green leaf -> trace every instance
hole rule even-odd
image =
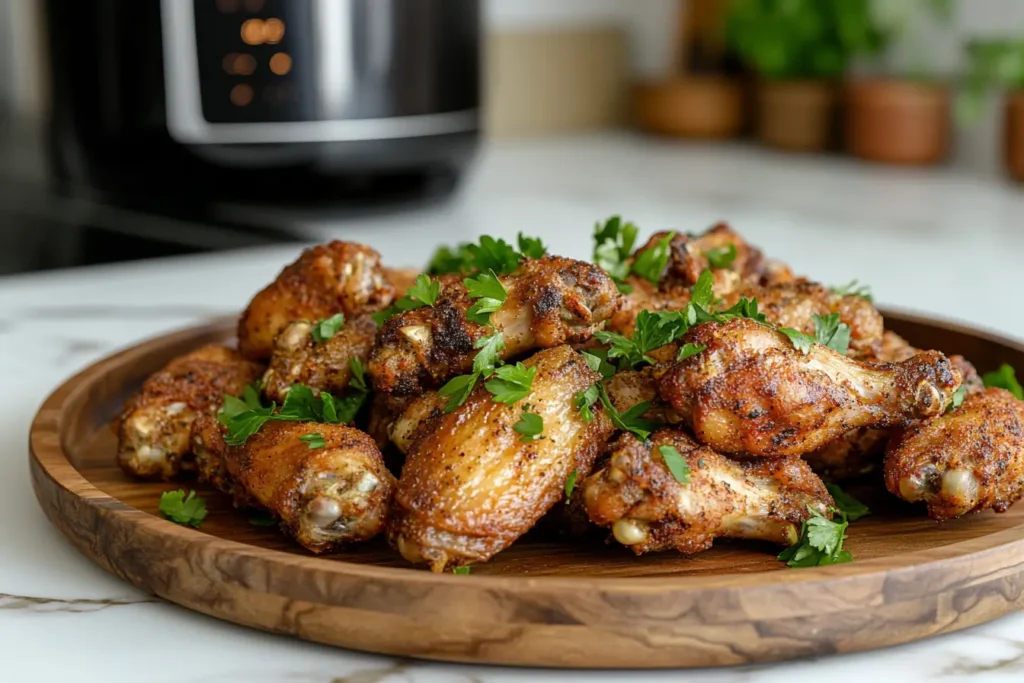
[[[524,257],[532,259],[539,259],[546,255],[547,249],[540,238],[535,238],[524,236],[523,232],[519,232],[517,238],[517,243],[520,251]]]
[[[266,422],[271,419],[276,407],[275,403],[265,408],[252,409],[235,415],[220,423],[228,429],[224,441],[231,446],[241,446],[254,434],[259,431]]]
[[[675,479],[681,484],[686,485],[690,483],[689,476],[691,472],[687,461],[678,451],[673,445],[661,445],[658,450],[662,456],[667,467]]]
[[[159,508],[164,517],[177,524],[198,528],[208,514],[204,500],[196,496],[194,491],[189,491],[186,497],[185,490],[162,492]]]
[[[779,328],[778,331],[789,337],[796,349],[805,355],[809,354],[815,343],[815,339],[808,335],[790,328]]]
[[[714,277],[710,270],[705,270],[701,274],[691,290],[691,303],[709,312],[714,297],[713,291]]]
[[[325,448],[326,444],[325,440],[322,434],[318,433],[312,433],[310,434],[306,434],[298,437],[299,440],[305,442],[310,450]]]
[[[521,419],[512,428],[521,435],[520,441],[525,442],[535,441],[543,438],[543,419],[540,415],[533,413],[524,411],[521,415]]]
[[[493,334],[479,339],[474,344],[474,348],[479,349],[473,361],[473,372],[486,378],[492,374],[501,361],[500,352],[505,349],[504,336],[500,331]]]
[[[655,285],[657,285],[665,271],[671,255],[670,243],[675,236],[675,232],[669,232],[663,238],[658,240],[653,246],[638,252],[632,266],[631,271]]]
[[[268,512],[264,511],[258,511],[248,516],[247,520],[250,525],[258,527],[271,527],[276,526],[279,522],[279,520]]]
[[[758,311],[758,301],[756,297],[751,299],[742,298],[733,306],[728,309],[713,314],[713,319],[720,322],[724,322],[732,319],[743,318],[749,319],[762,324],[767,324],[766,316]]]
[[[865,285],[860,285],[856,279],[847,284],[842,286],[829,287],[831,293],[838,296],[855,296],[863,298],[869,302],[873,303],[873,296],[869,286]]]
[[[1014,368],[1008,364],[1003,363],[998,370],[992,372],[986,373],[982,376],[983,382],[986,387],[992,387],[1004,389],[1008,391],[1018,399],[1024,399],[1024,389],[1016,378]]]
[[[843,491],[837,484],[826,484],[827,490],[832,497],[836,506],[841,512],[845,514],[847,519],[852,522],[870,514],[869,508],[858,500]]]
[[[441,284],[440,281],[431,279],[427,274],[420,273],[416,278],[415,282],[408,290],[405,299],[418,303],[420,305],[405,308],[400,301],[399,307],[407,310],[424,306],[434,306],[440,293]]]
[[[537,372],[537,367],[527,367],[520,362],[513,365],[507,365],[497,368],[494,372],[494,377],[485,384],[486,389],[492,394],[494,401],[511,405],[528,396],[532,388],[532,383]]]
[[[946,412],[950,412],[954,411],[960,407],[965,399],[967,388],[966,384],[962,384],[954,393],[951,398],[949,405],[947,407]]]
[[[289,389],[281,409],[274,419],[286,421],[311,422],[322,422],[322,400],[317,398],[309,386],[301,384],[295,384]]]
[[[454,249],[446,246],[439,247],[433,255],[429,263],[427,271],[428,275],[457,274],[467,274],[473,271],[473,254],[468,250],[469,243],[458,244]]]
[[[378,328],[382,327],[386,321],[393,317],[400,312],[398,307],[395,304],[382,310],[370,313],[370,315]]]
[[[472,374],[456,376],[439,389],[438,394],[449,399],[443,412],[450,413],[465,402],[472,391],[480,375],[477,372]]]
[[[471,566],[460,566],[452,568],[452,573],[456,575],[469,575],[471,572]]]
[[[732,265],[737,255],[737,250],[735,244],[731,243],[726,247],[716,247],[704,253],[712,269],[725,269]]]
[[[575,489],[577,480],[579,474],[577,470],[573,470],[568,476],[565,482],[564,489],[566,503],[568,503]]]
[[[343,328],[345,321],[345,316],[341,312],[328,318],[321,319],[315,322],[311,331],[311,336],[315,343],[322,343],[332,338]]]
[[[336,413],[337,419],[335,423],[344,424],[351,424],[354,420],[365,403],[368,396],[367,392],[355,391],[350,391],[339,399],[333,399],[336,403]],[[326,397],[331,396],[326,392],[321,392],[321,396],[324,397],[326,407]],[[325,418],[327,417],[325,409],[324,414]]]
[[[802,522],[801,533],[797,542],[778,556],[779,561],[785,561],[789,567],[800,568],[838,564],[852,561],[852,555],[842,548],[849,522],[845,512],[838,510],[839,521],[826,519],[820,512],[809,507],[810,518]]]
[[[841,322],[838,313],[833,313],[827,316],[813,315],[815,330],[815,338],[817,342],[845,356],[849,347],[851,331],[849,326]]]
[[[574,404],[582,419],[586,422],[592,422],[594,418],[592,407],[600,398],[599,386],[595,384],[589,387],[585,390],[578,393],[575,398]]]
[[[614,426],[618,429],[630,432],[642,441],[647,441],[651,432],[660,427],[662,424],[642,417],[650,408],[650,401],[644,401],[633,406],[624,413],[620,413],[611,402],[603,385],[598,385],[600,399]]]
[[[603,225],[599,222],[595,227],[593,261],[607,272],[620,285],[620,289],[629,286],[620,284],[629,273],[629,267],[628,260],[632,252],[638,233],[637,227],[631,223],[623,223],[619,216],[613,216],[605,221]]]
[[[368,393],[369,388],[366,382],[366,371],[362,361],[359,357],[352,357],[349,361],[349,366],[351,373],[351,377],[349,383],[349,388]]]
[[[601,349],[592,349],[581,353],[590,368],[601,375],[603,379],[610,379],[616,372],[616,368],[607,362],[607,350]]]
[[[677,355],[677,360],[682,361],[699,354],[706,350],[706,345],[695,344],[691,343],[685,343]]]
[[[678,311],[652,313],[643,309],[637,316],[632,337],[628,339],[621,334],[603,331],[596,332],[595,337],[602,343],[610,346],[607,355],[610,359],[621,359],[635,370],[645,364],[654,364],[654,360],[646,355],[651,351],[671,343],[682,336],[689,329],[684,314]]]
[[[482,272],[491,270],[500,275],[508,274],[517,268],[522,256],[510,245],[502,239],[497,239],[485,235],[480,238],[479,244],[467,246],[467,250],[472,254],[474,268]]]
[[[482,325],[490,324],[490,314],[498,310],[507,298],[507,292],[493,271],[489,271],[472,278],[465,278],[463,282],[471,298],[477,299],[467,312],[467,319]]]

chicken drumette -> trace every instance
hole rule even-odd
[[[529,395],[514,405],[496,402],[484,386],[478,386],[463,405],[448,413],[422,409],[421,416],[429,421],[419,429],[410,428],[416,436],[408,448],[388,528],[389,539],[409,562],[429,564],[434,571],[489,559],[527,531],[562,497],[566,480],[574,470],[580,478],[588,474],[612,427],[600,407],[595,407],[592,421],[586,423],[574,406],[576,395],[600,379],[579,354],[567,345],[541,351],[524,362],[537,370]],[[541,417],[544,427],[540,439],[525,441],[514,428],[526,410]]]
[[[769,456],[805,455],[856,428],[901,426],[912,420],[935,417],[943,412],[961,383],[960,373],[943,354],[930,350],[898,363],[872,365],[855,361],[815,343],[804,354],[784,333],[746,318],[722,323],[705,323],[689,330],[682,341],[704,347],[703,351],[685,360],[672,363],[660,371],[659,392],[692,427],[699,440],[719,452]]]
[[[906,501],[926,503],[930,518],[946,519],[991,508],[999,512],[1005,511],[1024,494],[1024,404],[1004,389],[990,388],[967,396],[959,408],[932,421],[915,425],[894,434],[886,449],[885,480],[890,492]]]
[[[802,521],[810,517],[810,508],[828,517],[833,502],[821,481],[799,457],[735,461],[698,444],[683,431],[666,429],[655,432],[646,444],[626,433],[610,445],[607,463],[582,483],[582,496],[590,521],[611,529],[614,538],[638,554],[671,548],[689,554],[708,549],[716,537],[741,538],[791,545],[797,541]],[[662,449],[672,449],[684,459],[689,471],[683,484],[668,469]]]
[[[199,415],[216,413],[221,406],[225,394],[240,395],[245,386],[259,379],[263,366],[245,360],[234,350],[223,346],[209,345],[175,359],[145,381],[140,391],[127,402],[117,424],[119,439],[117,459],[119,465],[127,474],[137,477],[170,479],[181,471],[193,469],[188,434],[193,422]]]
[[[308,249],[296,261],[285,268],[274,281],[254,297],[240,319],[238,329],[239,347],[243,355],[254,360],[266,360],[271,357],[277,335],[294,321],[326,318],[338,313],[353,317],[386,308],[394,298],[395,290],[380,263],[380,256],[375,250],[360,244],[336,241]]]
[[[586,341],[620,306],[620,297],[613,281],[598,266],[560,257],[525,260],[514,273],[500,278],[508,294],[504,304],[489,318],[493,328],[468,320],[467,312],[474,302],[460,278],[453,276],[442,276],[440,295],[434,305],[397,314],[384,324],[370,358],[369,371],[375,390],[399,396],[416,396],[426,389],[438,387],[453,376],[471,371],[477,349],[473,346],[478,340],[497,331],[503,334],[505,348],[500,354],[504,359],[536,349]]]

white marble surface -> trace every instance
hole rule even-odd
[[[678,672],[561,672],[416,663],[348,652],[255,632],[198,615],[138,592],[80,557],[46,521],[33,498],[26,465],[26,436],[31,417],[50,389],[75,371],[115,349],[156,334],[237,310],[296,253],[290,247],[5,278],[0,288],[0,519],[0,681],[157,682],[424,683],[434,681],[689,681],[766,683],[812,679],[837,683],[871,680],[934,681],[1020,681],[1024,674],[1024,614],[957,634],[878,652],[737,669]],[[556,252],[586,258],[593,221],[618,211],[650,230],[671,227],[694,232],[723,217],[771,254],[829,284],[857,278],[872,285],[880,302],[989,326],[1024,339],[1016,293],[1024,288],[1024,189],[945,171],[921,172],[873,168],[845,160],[797,158],[739,148],[669,145],[617,135],[499,145],[486,151],[471,182],[452,206],[334,226],[307,225],[311,238],[337,235],[373,243],[391,263],[421,264],[435,242],[468,239],[481,232],[512,237],[518,230],[544,235]]]

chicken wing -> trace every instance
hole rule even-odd
[[[478,386],[463,405],[451,412],[434,415],[408,449],[388,528],[389,539],[406,559],[414,563],[428,563],[434,571],[487,560],[531,528],[563,495],[565,480],[574,470],[581,479],[590,469],[612,428],[604,413],[596,407],[592,422],[584,421],[574,406],[575,396],[601,378],[578,353],[566,345],[538,352],[524,363],[537,369],[530,394],[516,405],[498,404],[483,386]],[[525,442],[514,429],[527,406],[543,420],[543,438]]]
[[[343,425],[271,421],[267,423],[242,446],[226,446],[220,426],[207,420],[194,426],[192,437],[199,457],[201,478],[214,484],[233,497],[236,505],[266,509],[278,518],[284,532],[313,553],[331,552],[346,544],[369,540],[384,529],[396,481],[385,467],[381,454],[371,438],[363,432]],[[322,435],[324,446],[314,448],[298,438],[315,434]]]
[[[315,323],[308,321],[291,322],[276,339],[269,367],[263,378],[263,391],[267,398],[281,404],[293,384],[305,384],[318,391],[322,390],[337,395],[341,394],[348,386],[352,376],[351,361],[357,360],[365,364],[375,341],[377,327],[370,316],[359,316],[348,320],[333,336],[318,343],[311,334]]]
[[[341,313],[353,317],[386,308],[394,298],[395,288],[388,280],[380,262],[380,256],[374,249],[355,243],[335,241],[305,250],[298,260],[287,266],[274,281],[254,297],[241,317],[238,329],[239,347],[243,355],[253,360],[266,360],[271,357],[276,336],[290,323],[297,320],[315,320]]]
[[[927,503],[929,517],[942,520],[990,508],[1003,513],[1024,494],[1024,404],[1004,389],[989,388],[967,397],[958,409],[932,421],[915,425],[894,434],[886,449],[885,472],[886,486],[891,493],[907,501]]]
[[[681,422],[681,417],[659,396],[653,367],[646,367],[641,370],[619,372],[604,382],[606,392],[611,403],[619,413],[624,413],[634,406],[645,401],[651,403],[650,408],[642,417],[659,423],[674,424]]]
[[[658,391],[693,428],[698,439],[718,452],[770,456],[803,455],[823,446],[855,428],[900,426],[912,420],[935,417],[943,412],[961,383],[960,373],[944,355],[930,350],[898,363],[872,365],[847,358],[817,343],[804,354],[784,333],[746,318],[722,323],[705,323],[689,330],[682,341],[705,347],[704,351],[662,369]]]
[[[613,281],[597,266],[559,256],[524,261],[516,273],[500,278],[508,294],[505,303],[490,317],[493,328],[503,334],[505,346],[500,357],[509,358],[536,349],[586,341],[620,306],[620,297]],[[414,396],[426,389],[438,387],[453,376],[470,371],[477,351],[473,343],[494,331],[467,319],[467,312],[474,302],[459,277],[445,276],[441,279],[441,291],[435,305],[398,314],[385,323],[370,357],[369,372],[376,390],[406,396]]]
[[[117,461],[123,471],[133,477],[170,479],[182,471],[193,469],[189,436],[192,423],[200,414],[214,414],[220,409],[225,394],[239,395],[248,384],[258,379],[263,370],[262,366],[245,360],[235,350],[220,346],[209,345],[173,360],[143,383],[141,390],[126,403],[117,425],[119,438]]]
[[[890,435],[890,430],[869,428],[860,428],[847,432],[837,439],[805,455],[804,458],[814,472],[829,482],[838,482],[860,476],[872,471],[882,462],[886,443]]]
[[[606,465],[582,482],[582,495],[589,518],[594,523],[611,528],[614,539],[639,554],[671,548],[690,555],[710,548],[714,539],[722,537],[761,540],[788,546],[797,541],[802,521],[810,517],[809,507],[828,517],[833,502],[821,481],[799,457],[735,461],[698,444],[682,430],[668,429],[656,431],[646,444],[625,433],[610,445],[610,457]],[[689,470],[688,481],[680,483],[668,468],[661,448],[672,448],[685,459]]]

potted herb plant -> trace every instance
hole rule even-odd
[[[980,116],[982,105],[987,93],[997,88],[1006,88],[1004,116],[1004,159],[1009,175],[1020,182],[1024,182],[1024,39],[1015,41],[972,41],[967,48],[969,65],[964,90],[957,104],[959,119],[970,124]]]
[[[927,55],[930,45],[920,29],[929,18],[946,23],[952,14],[951,0],[876,0],[871,5],[873,22],[890,45],[898,38],[903,51],[886,50],[883,72],[903,74],[899,76],[862,77],[850,80],[845,87],[844,139],[847,151],[856,157],[883,163],[914,165],[934,164],[944,159],[949,151],[951,132],[951,99],[948,86],[929,73]]]
[[[882,46],[882,36],[872,24],[868,0],[731,0],[727,23],[727,39],[733,51],[758,76],[756,134],[767,144],[791,150],[814,151],[824,149],[830,141],[839,79],[844,75],[852,55],[875,52]]]

